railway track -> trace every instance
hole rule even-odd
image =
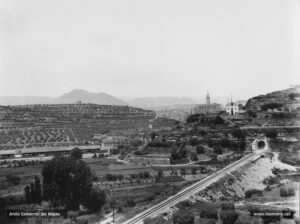
[[[157,211],[161,211],[172,206],[194,193],[195,190],[217,177],[221,176],[225,173],[232,170],[232,169],[237,167],[245,161],[253,157],[257,156],[257,154],[254,153],[247,155],[246,156],[222,169],[200,181],[185,189],[181,191],[175,195],[156,205],[148,209],[143,212],[124,222],[124,224],[142,224],[144,219],[149,217],[154,216]]]

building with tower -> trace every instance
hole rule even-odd
[[[206,104],[201,104],[197,105],[192,109],[192,113],[194,114],[198,113],[199,114],[218,113],[223,110],[220,104],[215,103],[211,103],[210,96],[208,92],[207,91],[206,100]]]
[[[207,90],[206,103],[208,105],[210,105],[210,96]]]
[[[234,115],[238,113],[239,111],[239,106],[238,104],[233,102],[232,100],[232,96],[231,98],[231,102],[226,105],[226,113],[230,115]]]

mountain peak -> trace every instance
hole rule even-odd
[[[87,91],[83,89],[75,89],[53,100],[54,105],[55,104],[62,104],[75,103],[79,101],[83,103],[103,104],[108,105],[127,105],[127,103],[108,94],[104,93],[92,93]]]

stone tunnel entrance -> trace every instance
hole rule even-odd
[[[265,145],[265,142],[263,141],[258,141],[257,145],[258,149],[264,149]]]
[[[269,147],[267,138],[258,138],[254,140],[252,144],[252,149],[253,151],[264,150],[269,150]]]

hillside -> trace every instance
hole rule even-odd
[[[273,104],[282,105],[283,107],[289,104],[298,104],[300,101],[300,86],[298,85],[293,87],[283,90],[272,92],[264,95],[260,95],[249,99],[246,104],[246,108],[249,110],[259,110],[261,109],[263,105]]]

